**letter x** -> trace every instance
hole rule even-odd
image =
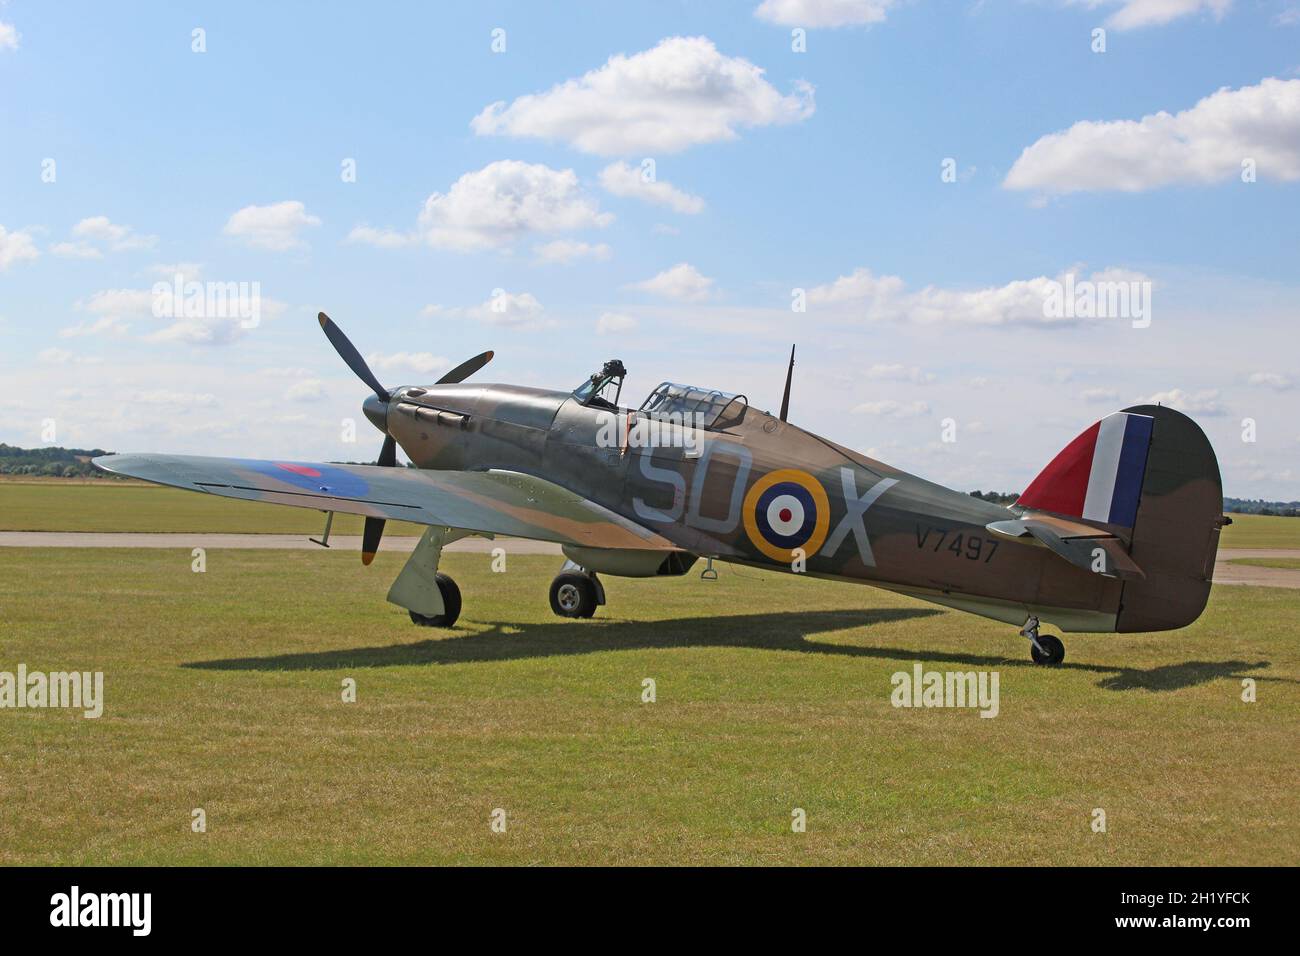
[[[860,498],[857,493],[853,469],[841,468],[841,474],[846,513],[830,535],[820,554],[833,556],[851,530],[856,541],[861,559],[865,566],[874,567],[875,562],[864,518],[866,512],[884,492],[897,483],[898,479],[882,479],[868,489]]]

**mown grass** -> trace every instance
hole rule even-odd
[[[866,588],[723,567],[720,581],[606,579],[610,604],[591,622],[555,619],[545,601],[556,558],[510,556],[506,574],[491,573],[488,555],[448,554],[443,563],[464,590],[465,612],[453,631],[419,630],[382,598],[403,557],[385,553],[367,570],[350,553],[208,551],[206,573],[192,573],[189,551],[0,550],[0,669],[103,670],[108,704],[99,721],[65,711],[0,710],[0,863],[361,863],[1300,864],[1300,794],[1295,786],[1300,705],[1296,591],[1216,587],[1207,614],[1188,630],[1162,635],[1068,636],[1065,667],[1034,668],[1013,628]],[[1001,713],[983,720],[972,710],[893,709],[890,676],[920,661],[928,669],[998,671]],[[208,833],[190,832],[191,810],[206,809]],[[1242,678],[1258,680],[1258,702],[1242,702]],[[792,809],[807,810],[807,833],[791,833]],[[1107,811],[1108,833],[1090,830],[1094,807]],[[491,832],[492,809],[506,809],[507,833]],[[357,680],[357,703],[341,702],[343,679]],[[657,703],[641,703],[643,679],[657,681]]]
[[[1261,567],[1300,570],[1300,558],[1281,557],[1271,558],[1264,558],[1235,558],[1229,563],[1236,564],[1241,564]]]
[[[1220,547],[1228,549],[1300,549],[1300,518],[1260,515],[1231,514],[1232,524],[1221,530]]]

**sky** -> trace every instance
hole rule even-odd
[[[752,0],[735,3],[49,3],[0,1],[0,442],[304,460],[371,460],[381,439],[359,413],[367,391],[330,348],[315,319],[322,309],[349,335],[386,386],[424,383],[485,348],[497,356],[475,379],[571,389],[612,356],[630,368],[623,403],[634,406],[664,379],[744,394],[758,408],[778,407],[790,345],[798,345],[790,418],[799,426],[956,489],[1020,490],[1076,434],[1104,415],[1139,401],[1161,401],[1193,415],[1216,446],[1227,495],[1300,500],[1300,3],[1295,0]],[[243,291],[242,310],[206,297],[226,288]],[[168,310],[177,275],[192,308]],[[1103,308],[1065,307],[1074,305],[1098,290]]]

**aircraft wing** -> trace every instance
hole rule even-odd
[[[405,521],[422,524],[590,547],[672,551],[681,550],[667,539],[595,503],[550,482],[516,472],[431,471],[411,468],[147,454],[123,454],[98,457],[92,462],[103,470],[168,486],[234,498]]]

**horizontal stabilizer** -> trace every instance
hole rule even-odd
[[[991,532],[1001,536],[1015,538],[1030,537],[1077,567],[1108,577],[1129,580],[1145,578],[1145,574],[1129,555],[1123,541],[1100,528],[1054,516],[1030,513],[1020,518],[991,522],[985,527]]]

